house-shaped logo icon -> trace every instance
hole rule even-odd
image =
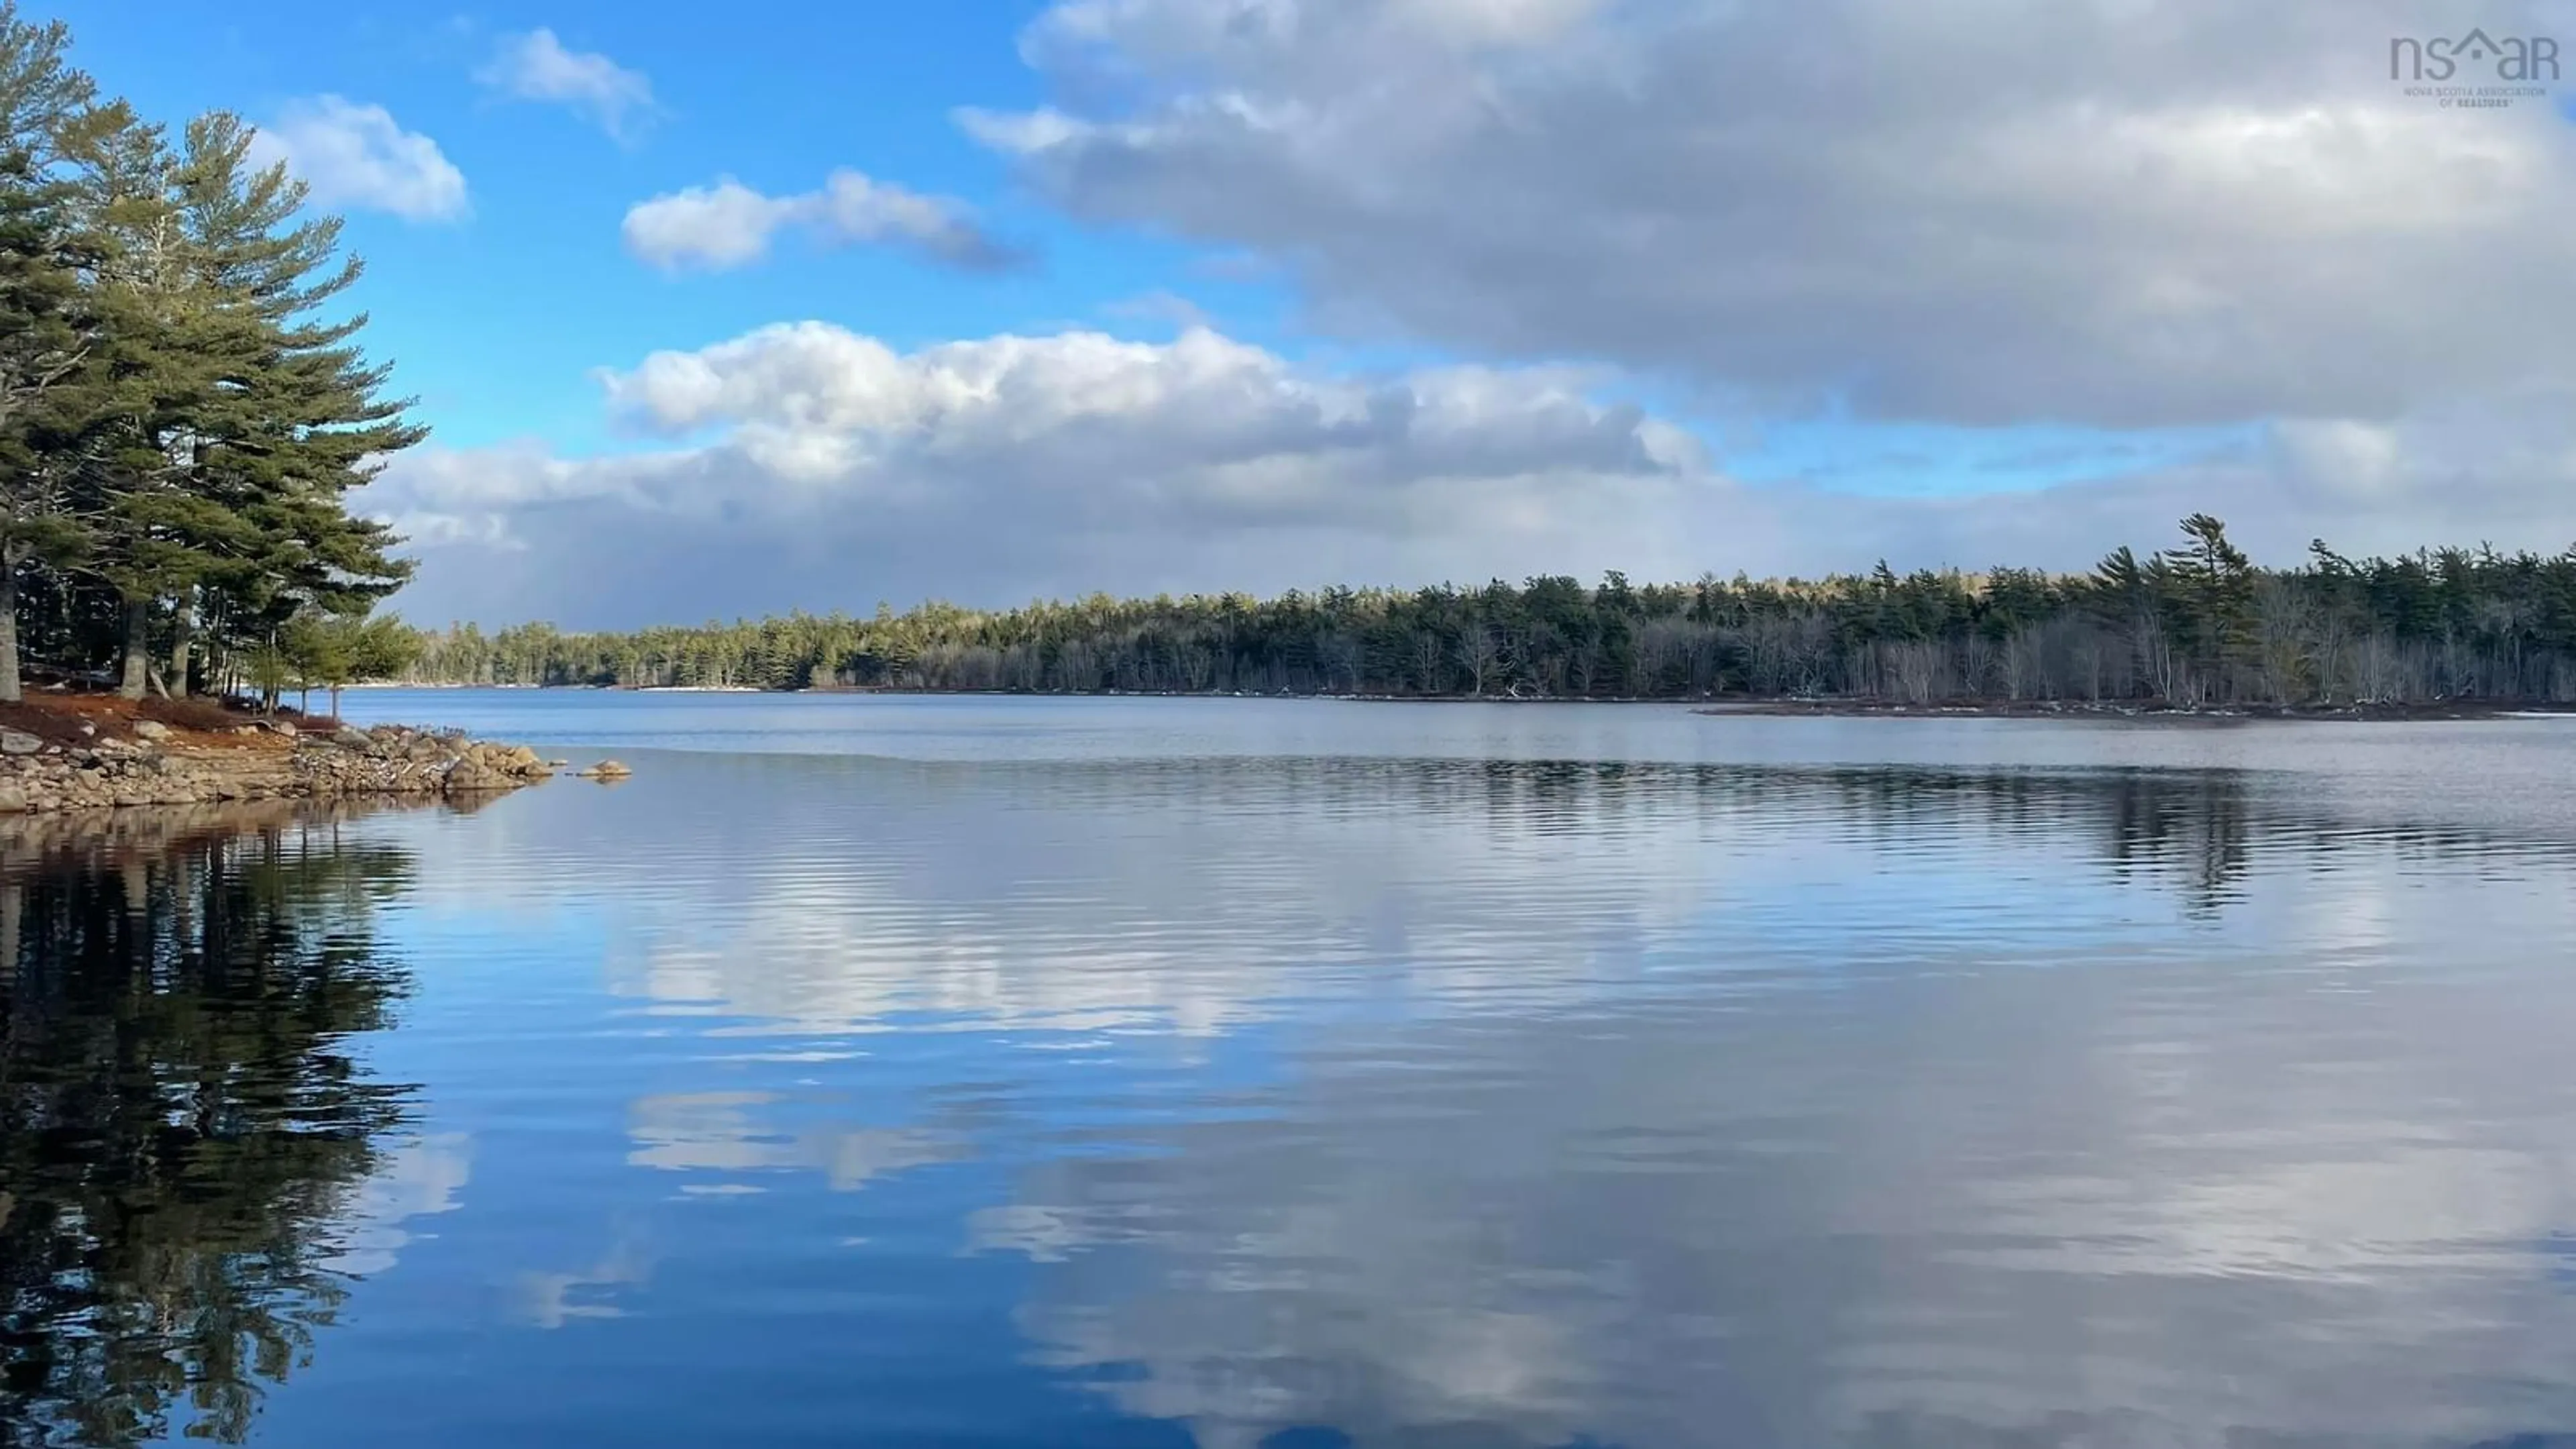
[[[2561,77],[2559,42],[2553,37],[2494,36],[2477,27],[2456,38],[2392,38],[2390,50],[2390,80],[2410,83],[2485,80],[2522,83],[2553,82]],[[2486,74],[2462,75],[2463,66],[2480,67]]]

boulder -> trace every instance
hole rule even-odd
[[[449,768],[444,778],[445,788],[451,792],[466,792],[501,791],[513,788],[521,782],[514,776],[475,760],[461,759]]]
[[[632,769],[613,759],[601,761],[579,772],[580,777],[604,781],[621,780],[632,776]]]
[[[0,754],[15,756],[32,755],[44,749],[44,741],[37,736],[16,730],[0,729]]]
[[[133,727],[133,734],[142,739],[156,742],[166,739],[171,733],[170,727],[157,721],[140,720]]]
[[[29,803],[26,791],[15,783],[0,783],[0,813],[11,814],[22,813],[28,809]]]

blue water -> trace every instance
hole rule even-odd
[[[2456,1445],[2576,1430],[2575,818],[2565,800],[2576,730],[2559,721],[2146,728],[2086,722],[1713,718],[1656,706],[1411,706],[1276,700],[1055,700],[358,690],[351,717],[447,723],[637,770],[623,785],[562,779],[479,807],[135,827],[114,846],[27,835],[0,853],[14,981],[0,1017],[0,1303],[0,1442],[146,1443],[201,1430],[267,1445]]]

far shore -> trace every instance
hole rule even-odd
[[[1565,696],[1440,694],[1276,693],[1252,691],[1146,691],[955,690],[835,685],[782,690],[747,686],[408,683],[375,680],[349,689],[484,690],[545,690],[669,694],[736,694],[991,698],[1138,698],[1306,700],[1388,704],[1637,705],[1680,706],[1708,716],[2066,719],[2131,720],[2185,724],[2254,720],[2383,721],[2463,720],[2576,715],[2576,702],[2500,699],[2185,706],[2147,700],[1960,700],[1924,703],[1854,698],[1775,696]]]

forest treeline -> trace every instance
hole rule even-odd
[[[305,188],[280,166],[253,162],[253,130],[231,113],[203,114],[174,132],[139,116],[71,63],[64,26],[24,20],[14,4],[0,0],[0,701],[20,698],[22,658],[57,673],[109,677],[127,694],[282,685],[393,671],[410,632],[366,620],[369,608],[409,574],[385,525],[351,515],[344,498],[396,452],[423,437],[356,343],[367,319],[340,306],[361,267],[340,250],[340,219],[307,210]]]
[[[1875,570],[1812,581],[1718,580],[1636,586],[1616,571],[1590,587],[1569,576],[1404,590],[1332,588],[1259,600],[1239,594],[1047,603],[991,612],[934,603],[864,619],[811,615],[626,633],[565,633],[538,623],[485,633],[468,624],[418,634],[402,679],[425,684],[888,688],[936,691],[1207,692],[1538,698],[1832,697],[1924,704],[1952,701],[2141,701],[2183,706],[2489,700],[2576,701],[2576,549],[2551,556],[2453,548],[2356,561],[2317,543],[2297,567],[2255,567],[2211,516],[2194,515],[2170,549],[2113,552],[2090,574]]]

